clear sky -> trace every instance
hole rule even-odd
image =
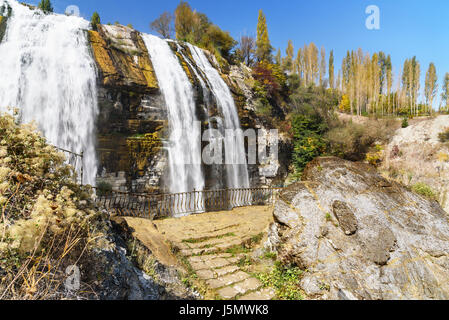
[[[327,53],[333,48],[336,60],[336,67],[340,68],[342,59],[347,50],[362,48],[363,50],[371,53],[381,51],[391,55],[395,74],[402,68],[403,61],[416,55],[421,64],[422,86],[429,63],[434,62],[438,72],[440,88],[445,73],[449,71],[449,0],[441,0],[297,0],[189,0],[189,4],[195,9],[206,14],[212,21],[223,29],[231,32],[235,39],[243,33],[255,34],[259,9],[263,9],[267,17],[270,39],[274,47],[284,50],[289,39],[293,40],[296,51],[300,46],[313,41],[318,47],[325,46]],[[148,24],[165,11],[173,12],[180,0],[51,0],[56,12],[63,13],[68,5],[78,5],[82,16],[88,20],[94,11],[99,11],[103,23],[118,21],[126,26],[130,22],[138,31],[151,32]],[[377,5],[380,10],[380,30],[368,30],[364,24],[368,16],[365,12],[367,5]],[[35,5],[38,0],[24,0]]]

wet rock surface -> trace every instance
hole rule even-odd
[[[354,163],[331,157],[315,159],[306,169],[304,175],[305,181],[290,186],[282,192],[275,206],[274,214],[275,222],[270,228],[268,247],[277,251],[280,258],[287,262],[296,264],[306,270],[300,285],[310,299],[449,299],[449,216],[438,203],[416,194],[399,184],[385,180],[370,166]]]

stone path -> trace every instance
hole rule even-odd
[[[247,208],[240,208],[227,212],[208,213],[175,219],[169,219],[154,221],[157,229],[172,245],[186,261],[191,269],[205,284],[208,290],[214,293],[217,299],[262,300],[269,300],[275,297],[274,290],[263,287],[261,282],[239,268],[240,263],[251,250],[251,245],[260,242],[273,218],[272,217],[272,207],[249,207]]]

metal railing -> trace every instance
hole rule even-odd
[[[73,167],[74,173],[78,173],[79,171],[79,176],[77,176],[78,181],[75,181],[83,185],[84,179],[84,152],[81,152],[81,154],[76,153],[72,151],[68,150],[56,146],[52,146],[58,151],[63,152],[66,156],[66,162]]]
[[[231,210],[238,207],[265,205],[272,205],[276,199],[280,188],[248,188],[244,189],[233,189],[209,190],[170,194],[136,194],[111,191],[104,193],[97,188],[97,193],[96,202],[98,206],[107,210],[112,214],[151,219],[158,219],[166,217],[177,217],[190,214]]]

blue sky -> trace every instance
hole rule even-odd
[[[241,33],[255,34],[259,9],[263,9],[267,17],[270,38],[274,47],[284,50],[289,39],[294,40],[295,50],[312,41],[319,47],[324,46],[328,52],[333,48],[336,59],[336,67],[340,67],[341,61],[347,50],[362,48],[363,50],[371,53],[381,51],[391,55],[396,73],[400,70],[405,59],[416,55],[421,64],[423,82],[429,62],[435,62],[438,71],[440,88],[445,73],[449,71],[449,1],[445,0],[369,0],[319,0],[315,1],[291,0],[189,0],[191,7],[204,13],[216,24],[228,31],[237,39]],[[62,13],[68,5],[78,5],[83,17],[89,18],[95,10],[99,12],[103,23],[119,21],[123,25],[130,23],[141,32],[151,32],[148,24],[165,11],[173,12],[180,0],[129,0],[125,1],[111,0],[52,0],[56,12]],[[380,30],[368,30],[365,26],[366,17],[365,10],[368,5],[377,5],[380,10]],[[36,4],[37,0],[28,2]]]

